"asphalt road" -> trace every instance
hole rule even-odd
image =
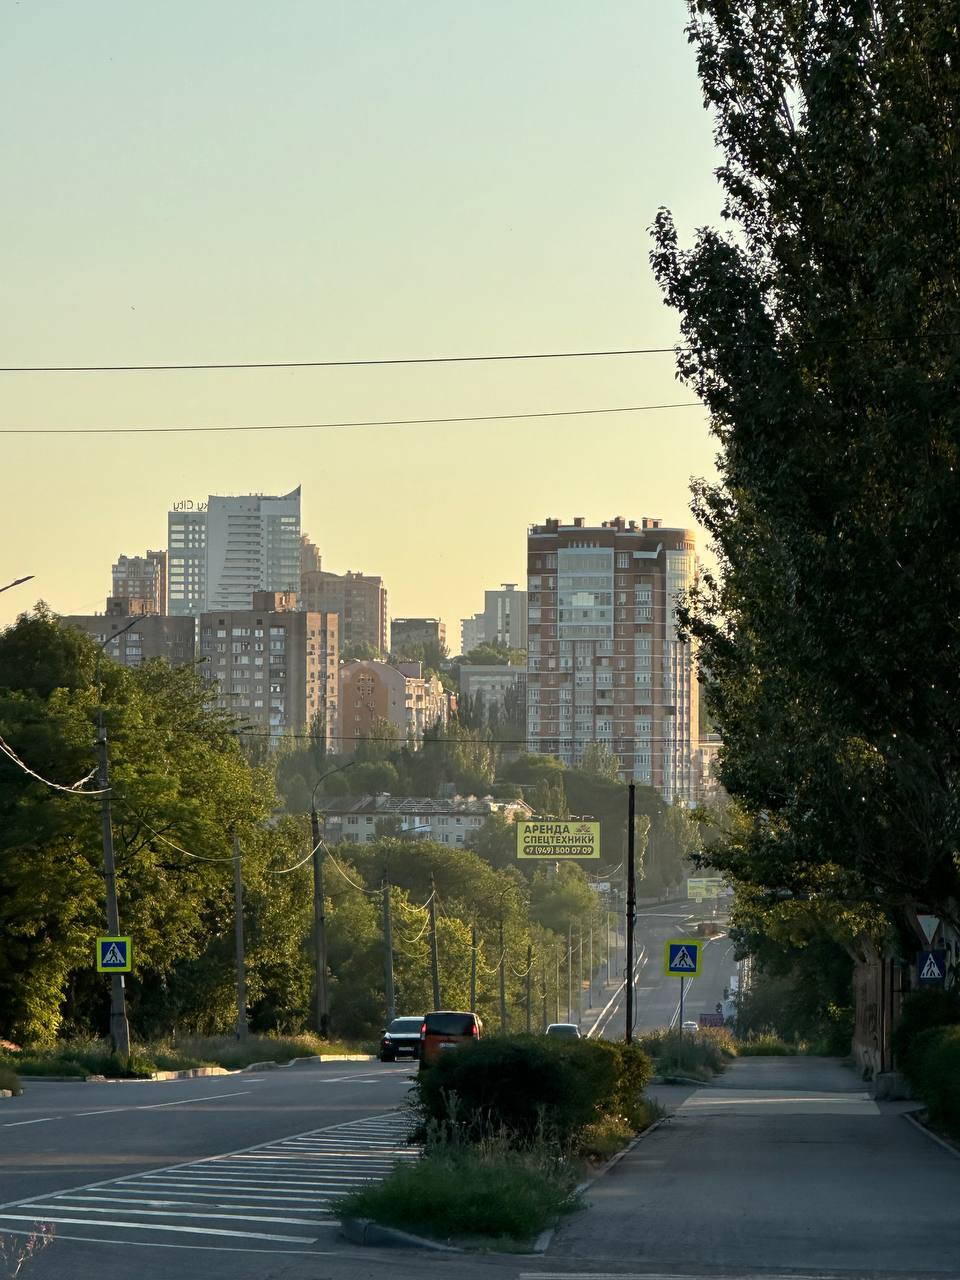
[[[676,1024],[679,1020],[680,980],[663,974],[664,943],[670,939],[696,936],[690,928],[696,921],[707,917],[708,909],[684,904],[645,908],[638,912],[635,938],[638,957],[635,987],[635,1027],[638,1031]],[[684,1020],[697,1020],[700,1013],[714,1011],[737,967],[730,939],[725,934],[715,939],[699,939],[703,944],[702,970],[700,977],[684,981]],[[625,1028],[625,1003],[622,993],[614,999],[601,1024],[601,1033],[605,1038],[622,1039]],[[584,1018],[584,1030],[588,1029],[592,1020]]]

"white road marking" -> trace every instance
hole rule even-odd
[[[244,1090],[227,1093],[212,1095],[205,1095],[198,1097],[156,1104],[142,1104],[131,1109],[156,1109],[186,1105],[231,1097],[248,1095],[253,1090]]]
[[[74,1113],[75,1116],[82,1117],[92,1116],[115,1113],[131,1109],[132,1108],[118,1108],[104,1109],[80,1113]]]
[[[57,1119],[63,1118],[58,1116],[56,1117],[47,1117],[17,1122],[12,1122],[4,1124],[2,1127],[18,1127],[51,1121]]]
[[[126,1245],[133,1242],[127,1233],[142,1233],[149,1238],[159,1233],[298,1246],[314,1254],[319,1233],[339,1228],[332,1208],[338,1198],[388,1173],[395,1163],[418,1158],[405,1142],[410,1122],[403,1113],[395,1112],[305,1133],[217,1156],[0,1205],[0,1231],[16,1231],[22,1222],[50,1222],[58,1237],[105,1242],[105,1238],[81,1230],[65,1237],[60,1227],[94,1228],[117,1233],[110,1242]]]

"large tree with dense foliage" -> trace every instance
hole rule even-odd
[[[935,0],[838,0],[830,5],[786,0],[691,0],[689,36],[696,48],[705,101],[715,114],[728,233],[702,229],[691,249],[681,249],[671,216],[661,210],[655,225],[654,269],[681,321],[680,375],[706,403],[720,447],[720,482],[696,486],[697,514],[712,536],[721,572],[704,578],[687,618],[710,675],[707,703],[724,740],[719,776],[748,819],[711,859],[771,903],[791,899],[846,905],[876,902],[893,918],[919,904],[957,921],[960,736],[960,302],[957,287],[960,211],[960,35],[954,7]]]

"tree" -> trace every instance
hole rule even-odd
[[[370,661],[382,660],[381,651],[366,641],[348,641],[342,646],[340,655],[343,661],[365,660]]]
[[[657,215],[652,263],[669,303],[681,313],[680,375],[705,400],[720,447],[720,483],[696,485],[696,513],[713,538],[721,574],[705,575],[684,616],[707,668],[707,706],[724,739],[719,779],[746,814],[746,829],[710,852],[713,863],[773,901],[879,903],[893,920],[917,903],[960,924],[960,786],[960,681],[955,624],[960,612],[960,370],[957,223],[960,189],[954,125],[960,43],[953,9],[930,0],[840,0],[829,6],[799,7],[787,0],[695,0],[690,27],[706,101],[715,112],[730,235],[704,230],[691,250],[682,250],[669,213]]]
[[[620,764],[617,756],[601,743],[592,742],[584,750],[581,761],[580,768],[584,774],[599,779],[616,783],[619,779]]]

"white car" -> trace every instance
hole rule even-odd
[[[685,1020],[682,1024],[681,1029],[682,1033],[695,1032],[693,1033],[699,1032],[700,1028],[698,1022],[691,1020]]]

